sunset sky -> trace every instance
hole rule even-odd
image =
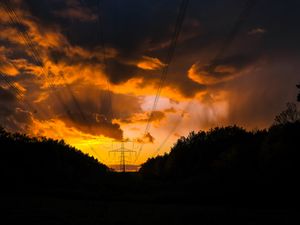
[[[128,160],[132,163],[142,163],[149,157],[167,152],[180,136],[187,135],[190,131],[206,130],[216,126],[231,125],[236,124],[249,129],[265,128],[272,124],[274,116],[284,108],[286,102],[295,102],[297,93],[296,85],[300,80],[300,31],[299,27],[300,15],[300,2],[295,0],[278,1],[264,0],[209,0],[205,1],[189,0],[174,54],[165,77],[157,107],[153,108],[155,97],[161,82],[162,74],[168,63],[168,54],[180,6],[181,0],[19,0],[4,0],[9,4],[0,4],[0,111],[0,125],[10,131],[65,140],[69,144],[96,157],[105,164],[115,164],[119,157],[107,154],[112,148],[116,148],[120,145],[114,141],[127,140],[135,142],[134,150],[141,151],[137,161],[133,155]],[[147,131],[146,127],[149,120],[151,125]],[[132,148],[130,142],[127,147]]]

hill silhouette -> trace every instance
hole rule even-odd
[[[33,224],[178,224],[297,224],[291,222],[298,218],[298,207],[293,205],[300,203],[298,177],[300,170],[299,157],[300,123],[297,111],[294,104],[287,104],[287,108],[276,117],[270,129],[249,131],[237,126],[217,127],[207,131],[192,132],[186,137],[181,137],[168,154],[149,159],[141,167],[137,173],[115,173],[95,159],[68,145],[64,142],[43,137],[37,138],[17,133],[12,134],[0,128],[0,143],[1,211],[5,212],[0,221],[9,224],[20,224],[25,222]]]
[[[263,199],[270,203],[293,199],[299,196],[299,190],[300,186],[297,178],[300,171],[300,166],[299,162],[300,152],[299,144],[300,136],[300,120],[297,121],[274,125],[267,130],[248,131],[237,126],[219,127],[206,131],[192,132],[186,137],[181,137],[172,148],[169,154],[150,159],[142,165],[139,173],[146,179],[153,180],[168,181],[185,188],[189,189],[189,192],[196,190],[200,191],[198,195],[211,196],[217,200],[229,197],[231,201],[243,199],[259,201]]]
[[[50,188],[71,187],[73,188],[82,185],[91,185],[97,184],[104,174],[108,172],[108,167],[100,163],[95,159],[68,145],[62,140],[55,140],[43,137],[40,138],[30,137],[26,135],[17,133],[12,134],[7,132],[2,128],[0,130],[0,144],[1,148],[0,153],[0,169],[2,188],[23,190],[27,188]]]
[[[4,214],[1,221],[7,221],[11,224],[29,223],[34,224],[187,224],[242,224],[246,221],[255,224],[290,224],[297,216],[296,211],[288,201],[298,202],[299,183],[297,179],[299,172],[299,154],[300,122],[273,125],[270,129],[251,132],[236,126],[217,128],[207,131],[193,132],[187,137],[180,138],[169,154],[150,159],[143,165],[138,173],[115,173],[93,158],[60,141],[44,138],[33,138],[20,134],[11,134],[1,129],[0,133],[1,157],[1,187],[7,189],[0,191],[2,200],[1,209]]]

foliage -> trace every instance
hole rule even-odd
[[[274,120],[274,124],[277,125],[289,123],[293,123],[300,120],[300,113],[297,109],[297,108],[296,104],[292,103],[286,103],[287,109],[283,111],[278,115],[276,116]]]
[[[232,190],[237,187],[249,190],[250,188],[254,194],[254,189],[261,188],[280,190],[294,189],[299,188],[296,178],[300,171],[299,157],[300,153],[299,143],[300,137],[300,120],[295,122],[283,123],[272,126],[269,130],[247,131],[237,126],[219,127],[206,131],[192,132],[186,137],[181,137],[174,146],[169,154],[150,159],[143,164],[139,172],[145,179],[160,180],[181,181],[192,179],[194,185],[198,183],[202,188],[206,186],[210,189],[217,187],[226,187]]]
[[[0,163],[1,169],[0,174],[2,179],[6,185],[10,186],[14,185],[23,187],[27,185],[32,186],[51,186],[78,185],[95,183],[101,179],[100,175],[105,173],[109,170],[106,166],[100,163],[95,159],[68,145],[62,140],[55,140],[43,137],[41,138],[31,138],[26,135],[17,133],[12,134],[7,132],[2,128],[0,128],[0,155],[1,153]]]

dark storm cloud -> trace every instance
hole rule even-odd
[[[295,86],[299,79],[300,70],[298,66],[299,60],[278,58],[273,60],[269,65],[264,67],[256,73],[248,76],[242,76],[235,80],[230,81],[221,88],[224,90],[229,90],[230,92],[228,99],[230,107],[228,121],[229,124],[238,124],[250,128],[266,127],[272,124],[276,115],[284,109],[287,102],[295,102],[297,94],[297,89]]]
[[[124,82],[131,78],[135,76],[135,74],[140,70],[135,66],[131,65],[127,65],[119,62],[115,60],[110,60],[106,65],[105,71],[108,76],[109,76],[109,80],[113,83],[119,83]]]
[[[82,119],[80,115],[76,113],[72,113],[72,118],[76,118],[74,119],[70,119],[70,117],[61,116],[63,117],[59,118],[64,121],[66,125],[70,127],[74,127],[78,130],[79,130],[87,134],[97,135],[101,135],[112,138],[117,140],[121,140],[123,137],[123,132],[121,129],[119,124],[115,123],[113,123],[104,116],[105,115],[95,113],[93,114],[85,112],[85,119]]]
[[[103,1],[98,11],[97,1],[60,1],[56,0],[52,1],[46,0],[36,1],[30,0],[23,2],[34,17],[38,18],[39,22],[54,26],[60,26],[63,33],[71,43],[88,48],[93,48],[102,44],[99,35],[99,26],[98,21],[78,21],[72,24],[68,19],[57,16],[54,12],[75,8],[79,12],[85,12],[90,9],[92,15],[101,14],[104,40],[105,44],[117,49],[121,58],[136,58],[142,54],[149,54],[154,57],[158,57],[163,60],[166,53],[167,43],[170,40],[176,17],[179,1],[145,1]],[[205,49],[215,53],[209,52],[212,62],[218,62],[224,60],[227,52],[235,48],[235,42],[247,32],[255,27],[260,26],[268,31],[263,44],[260,48],[268,50],[281,49],[294,45],[299,38],[299,33],[293,29],[297,22],[296,10],[300,4],[295,1],[278,2],[253,0],[241,1],[234,0],[228,1],[215,0],[213,1],[192,1],[188,9],[187,18],[183,28],[183,36],[187,33],[197,34],[187,41],[194,43],[193,46],[183,43],[188,48],[182,51],[190,53],[185,55],[190,58],[191,50],[200,49],[213,44],[212,49]],[[111,81],[117,82],[130,79],[137,74],[132,66],[125,65],[117,61],[112,63],[107,70],[110,74]],[[190,21],[201,24],[200,27],[190,26]],[[154,51],[148,50],[160,45],[164,46]],[[244,45],[252,45],[249,38]],[[116,73],[120,69],[124,69],[124,73]],[[244,52],[241,48],[237,56]],[[60,58],[58,53],[55,58]]]
[[[3,103],[15,103],[17,99],[16,97],[11,91],[4,89],[1,86],[0,91],[0,100],[1,100],[0,102]],[[2,77],[2,74],[1,75]],[[1,81],[2,83],[2,80]]]
[[[225,81],[228,79],[231,79],[240,74],[240,72],[250,66],[259,59],[259,55],[252,55],[235,55],[221,58],[217,60],[212,64],[203,65],[197,64],[194,65],[190,74],[190,78],[202,84],[208,85]]]
[[[27,132],[30,124],[32,123],[32,114],[25,109],[21,109],[23,108],[22,104],[19,103],[17,98],[12,89],[4,89],[4,88],[0,86],[0,126],[5,128],[9,131],[18,132]]]
[[[169,71],[165,85],[172,88],[184,96],[191,98],[203,90],[207,91],[238,90],[239,95],[233,95],[232,99],[242,98],[241,107],[236,107],[230,111],[230,117],[234,122],[239,115],[249,122],[255,117],[249,113],[257,100],[263,97],[267,86],[275,76],[278,80],[269,91],[266,100],[271,102],[271,96],[281,96],[287,89],[278,88],[286,79],[284,73],[291,73],[289,62],[300,60],[300,30],[296,29],[300,20],[299,8],[300,2],[291,0],[284,1],[259,0],[255,1],[225,0],[212,0],[210,1],[191,1],[187,11],[187,15]],[[17,8],[26,10],[42,31],[51,28],[64,36],[71,47],[77,47],[86,50],[88,54],[70,54],[66,46],[47,47],[46,51],[50,60],[55,63],[63,62],[68,65],[87,65],[103,69],[106,75],[113,84],[118,84],[137,77],[142,78],[140,85],[141,90],[148,85],[158,84],[161,70],[146,71],[136,66],[137,61],[144,56],[157,58],[164,63],[175,23],[179,0],[173,0],[151,1],[147,0],[131,1],[118,0],[110,1],[103,1],[98,12],[97,1],[71,0],[64,1],[58,0],[23,0],[21,5],[15,4]],[[110,122],[110,103],[102,96],[106,95],[103,91],[99,93],[93,92],[88,88],[79,90],[76,83],[71,85],[75,92],[89,122],[82,120],[76,122],[65,119],[69,123],[87,132],[103,133],[105,129],[110,130],[111,137],[119,138],[122,134],[119,126]],[[138,99],[112,93],[114,97],[115,119],[130,118],[133,112],[141,112]],[[34,72],[20,69],[22,75],[15,77],[30,93],[32,99],[37,99],[35,93],[44,91],[35,83],[23,78]],[[32,62],[30,55],[11,43],[7,43],[1,39],[1,43],[12,50],[6,56],[11,59],[24,58]],[[212,77],[223,84],[214,85],[198,82],[187,75],[188,71],[195,65],[195,74],[205,74],[204,80]],[[259,77],[253,70],[255,79],[248,74],[245,78],[236,75],[265,60],[264,71]],[[264,110],[264,104],[258,104],[257,111],[263,117],[254,120],[261,121],[278,109],[278,106]],[[114,48],[117,54],[109,57],[104,68],[103,59],[102,37],[107,51]],[[278,74],[273,68],[273,61],[281,63],[280,59],[285,59],[285,64]],[[65,98],[75,117],[80,117],[70,98]],[[61,106],[53,106],[55,115],[63,117],[65,113]],[[249,90],[246,81],[243,86],[245,92],[238,88],[242,79],[249,79]],[[261,90],[259,95],[254,94],[257,85]],[[225,77],[231,77],[238,80],[221,80]],[[297,74],[293,72],[291,76],[294,81]],[[61,90],[61,95],[67,95],[66,90]],[[101,17],[101,23],[96,19],[99,13]],[[103,37],[100,36],[100,29],[103,29]],[[93,96],[90,100],[87,93]],[[228,81],[230,90],[226,85]],[[56,98],[53,95],[51,101]]]
[[[141,75],[135,65],[130,65],[120,62],[120,58],[125,58],[128,60],[134,60],[144,54],[148,53],[153,56],[158,56],[163,60],[166,53],[167,44],[171,37],[172,31],[175,21],[179,1],[160,1],[156,2],[140,1],[132,1],[126,2],[122,1],[110,2],[104,2],[99,12],[97,5],[97,1],[65,1],[67,2],[41,0],[43,1],[26,1],[24,4],[33,16],[37,19],[39,23],[49,26],[59,26],[62,32],[71,44],[79,45],[84,48],[94,48],[102,45],[99,30],[103,29],[103,38],[106,46],[116,48],[118,52],[118,58],[110,60],[106,67],[106,71],[110,80],[114,83],[119,83],[127,80],[133,77]],[[57,13],[71,9],[75,9],[79,12],[85,12],[90,9],[93,15],[101,14],[103,28],[99,28],[98,21],[93,20],[89,21],[84,21],[80,20],[75,23],[68,21],[68,18],[57,15]],[[84,59],[75,57],[68,59],[64,52],[59,49],[50,49],[50,57],[55,62],[62,60],[84,63]],[[182,71],[183,74],[176,75],[186,80],[184,83],[190,83],[192,88],[186,88],[181,85],[175,84],[176,80],[170,79],[170,85],[179,86],[181,91],[192,90],[197,91],[199,87],[187,81],[184,77],[187,71]],[[154,78],[146,75],[145,80]],[[192,32],[185,28],[186,33]],[[153,48],[158,50],[148,52]],[[99,63],[100,59],[93,59]],[[184,93],[190,96],[191,93]],[[156,80],[160,77],[156,75]]]
[[[247,0],[244,7],[233,26],[229,33],[225,38],[221,46],[219,51],[217,52],[216,56],[212,59],[210,67],[213,69],[214,67],[218,66],[224,55],[227,49],[231,46],[237,35],[238,35],[242,28],[244,24],[247,20],[255,6],[257,2],[257,0]]]
[[[123,138],[123,132],[121,129],[119,124],[113,122],[113,119],[118,119],[130,117],[135,113],[142,111],[140,107],[139,99],[133,96],[120,94],[114,94],[114,93],[102,90],[95,86],[91,85],[87,87],[85,85],[73,84],[72,89],[75,93],[82,93],[75,96],[83,111],[83,115],[79,112],[70,95],[65,91],[63,86],[56,89],[57,93],[59,93],[63,101],[68,107],[68,114],[66,111],[58,101],[53,101],[54,95],[51,95],[38,104],[49,106],[49,110],[53,110],[54,117],[61,119],[67,126],[76,128],[76,129],[88,134],[97,135],[102,135],[119,140]],[[110,96],[111,99],[109,103],[108,97]]]
[[[70,4],[63,3],[59,4],[59,1],[49,1],[43,0],[36,4],[33,0],[26,2],[27,7],[31,13],[40,23],[49,26],[59,26],[62,33],[72,45],[77,45],[91,50],[97,46],[100,52],[102,44],[100,34],[100,29],[103,29],[103,37],[106,47],[114,47],[118,52],[118,56],[107,63],[106,70],[110,79],[114,83],[120,83],[136,76],[141,76],[140,70],[133,65],[122,62],[124,58],[128,61],[135,61],[143,55],[158,56],[163,60],[166,54],[166,48],[171,37],[178,9],[179,1],[159,1],[155,2],[143,1],[130,1],[126,2],[122,1],[104,1],[99,12],[96,5],[97,1],[70,1],[77,2],[76,6],[78,11],[83,11],[89,9],[95,15],[101,14],[102,24],[103,28],[99,27],[98,21],[77,21],[73,23],[59,16],[53,12],[67,10]],[[50,49],[50,56],[54,61],[63,60],[67,60],[65,53],[59,49]],[[153,78],[145,73],[146,78],[152,79]],[[97,59],[99,64],[102,60]],[[154,51],[148,49],[158,49]],[[156,75],[156,80],[160,77]],[[76,61],[76,57],[72,62]]]
[[[102,55],[95,52],[86,52],[90,55],[83,54],[85,55],[79,53],[81,52],[75,53],[70,53],[70,48],[66,47],[65,49],[51,48],[48,49],[48,56],[50,60],[56,64],[60,63],[64,63],[68,65],[101,65],[102,63]],[[99,50],[97,51],[102,51],[100,50]]]
[[[275,59],[278,57],[282,58],[282,55],[287,58],[299,57],[299,45],[296,40],[300,38],[300,32],[294,28],[300,17],[296,9],[300,7],[299,2],[293,1],[280,2],[262,1],[253,1],[250,6],[247,0],[246,8],[240,7],[241,14],[235,19],[231,19],[232,24],[228,23],[230,18],[225,14],[234,12],[232,8],[223,12],[221,16],[225,20],[219,24],[227,23],[228,31],[222,31],[223,28],[218,28],[215,35],[204,35],[204,40],[202,40],[202,45],[205,43],[208,47],[214,42],[214,47],[203,49],[207,54],[205,58],[201,56],[196,67],[197,72],[207,80],[211,77],[218,79],[222,81],[223,78],[238,75],[240,71],[258,63],[261,58]],[[217,26],[213,25],[216,21],[211,18],[204,26],[210,29]],[[221,67],[228,67],[228,70],[217,70]],[[233,15],[238,15],[239,11],[237,8]],[[254,31],[259,32],[260,35],[253,35]],[[215,39],[220,31],[220,38]]]

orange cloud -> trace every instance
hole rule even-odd
[[[154,143],[155,138],[148,132],[147,133],[142,136],[144,137],[138,138],[137,137],[136,142],[141,143]]]
[[[1,73],[3,73],[10,76],[15,76],[20,73],[19,72],[13,65],[12,65],[8,63],[6,62],[8,61],[2,61],[1,59],[0,65],[0,69]]]
[[[137,113],[133,115],[133,116],[129,118],[125,118],[120,120],[121,123],[147,123],[148,121],[153,122],[158,122],[164,119],[165,117],[165,113],[161,111],[154,111],[151,113],[152,112],[141,113]]]
[[[211,73],[211,72],[201,68],[198,64],[194,64],[188,71],[188,77],[192,80],[200,84],[206,85],[210,85],[215,84],[229,80],[233,78],[237,75],[237,70],[232,66],[218,65],[214,70],[214,72],[221,74],[228,74],[228,76],[218,76]]]
[[[65,124],[70,127],[74,127],[82,132],[86,133],[87,134],[91,134],[95,136],[103,136],[118,140],[122,140],[123,138],[123,132],[120,128],[119,124],[108,121],[103,116],[99,115],[94,115],[93,121],[91,117],[87,117],[87,121],[77,120],[78,119],[72,120],[66,116],[62,118]]]
[[[137,67],[138,67],[145,70],[156,70],[161,68],[165,66],[165,64],[161,62],[158,58],[154,58],[146,56],[143,56],[141,60],[137,63]]]
[[[117,93],[127,94],[131,94],[137,96],[154,96],[154,98],[158,87],[158,79],[156,83],[155,81],[147,83],[147,85],[144,84],[144,79],[142,78],[132,78],[125,82],[120,84],[111,84],[111,90]],[[184,96],[180,90],[175,86],[164,86],[160,96],[168,98],[176,101],[180,101],[184,100],[189,99],[188,97]]]
[[[140,137],[149,119],[149,110],[152,106],[160,80],[160,72],[156,71],[166,66],[160,59],[143,55],[139,60],[124,57],[114,48],[106,46],[105,57],[136,68],[139,74],[135,76],[130,74],[129,79],[119,84],[109,83],[106,78],[110,77],[103,62],[103,49],[98,46],[87,48],[71,44],[65,36],[59,26],[40,26],[36,20],[25,11],[17,11],[34,47],[41,58],[44,69],[34,63],[32,50],[24,40],[20,37],[19,32],[9,24],[9,18],[3,16],[0,20],[5,26],[1,27],[0,39],[9,42],[14,45],[13,50],[18,53],[13,59],[6,59],[8,49],[3,49],[3,55],[7,64],[3,64],[2,69],[7,73],[14,76],[18,75],[22,78],[32,74],[36,76],[34,80],[19,80],[19,87],[24,87],[24,94],[29,100],[47,111],[50,115],[44,119],[38,119],[40,115],[33,115],[33,121],[30,126],[32,135],[41,135],[58,139],[63,138],[69,143],[78,147],[82,150],[88,151],[88,145],[92,144],[95,148],[99,148],[97,140],[102,139],[108,140],[125,138],[135,139],[140,143],[154,143],[154,137],[149,133]],[[164,104],[163,98],[177,103],[168,105],[168,103],[154,111],[150,120],[153,124],[151,132],[156,138],[155,142],[159,143],[179,115],[184,121],[184,129],[187,130],[207,127],[226,116],[227,110],[226,100],[219,100],[214,96],[206,97],[212,99],[210,103],[204,96],[204,90],[196,98],[200,99],[190,111],[182,109],[182,102],[192,98],[184,96],[180,88],[182,77],[186,77],[186,71],[179,72],[170,70],[168,76],[176,79],[165,85],[161,93],[160,103]],[[79,118],[78,113],[70,99],[67,89],[71,89],[82,107],[85,114],[88,118],[88,122],[79,119],[73,120],[66,115],[59,104],[56,105],[52,92],[48,92],[50,88],[50,84],[55,86],[55,90],[62,95],[62,99],[70,108],[74,117]],[[120,99],[122,94],[133,96],[139,100],[115,100],[113,107],[118,114],[112,122],[102,111],[102,96],[98,92],[105,90],[109,87],[116,99]],[[224,80],[214,76],[210,76],[209,72],[202,71],[198,64],[194,64],[188,72],[188,77],[194,81],[203,84],[215,84]],[[71,17],[83,21],[94,21],[96,16],[71,8],[66,10],[66,14],[58,13],[62,17]],[[236,74],[237,70],[233,66],[223,65],[218,65],[214,72],[225,74]],[[201,122],[196,125],[195,120],[201,116]],[[141,105],[146,103],[147,109],[141,109]],[[159,43],[166,47],[170,44]],[[198,111],[202,116],[195,115]],[[185,39],[192,37],[192,34]],[[36,85],[33,89],[31,85]],[[19,56],[18,52],[22,52]]]

